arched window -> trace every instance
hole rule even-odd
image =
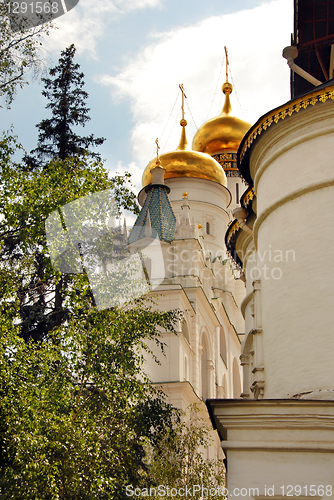
[[[210,232],[210,223],[208,222],[206,222],[206,234],[208,234],[209,236]]]
[[[220,329],[220,355],[226,365],[227,363],[227,358],[226,341],[224,331],[222,327]]]
[[[239,366],[236,358],[234,358],[233,361],[232,373],[233,375],[233,398],[240,398],[241,392],[241,382],[240,377]]]

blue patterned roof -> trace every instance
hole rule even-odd
[[[146,188],[147,192],[146,200],[139,216],[137,219],[129,237],[129,243],[139,240],[147,236],[147,229],[146,225],[148,213],[150,218],[150,222],[152,230],[152,236],[157,237],[162,241],[171,242],[174,238],[176,222],[176,218],[173,212],[168,196],[169,188],[163,185],[151,185]]]

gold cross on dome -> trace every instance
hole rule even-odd
[[[183,84],[179,84],[179,87],[182,93],[182,107],[181,105],[182,111],[182,120],[184,120],[185,113],[184,108],[184,101],[185,103],[184,99],[188,97],[185,95],[184,86]]]
[[[156,165],[161,165],[160,159],[159,156],[159,149],[160,149],[158,137],[155,142],[157,147]]]
[[[226,59],[226,82],[228,82],[228,70],[229,64],[228,55],[228,51],[226,46],[224,46],[225,53]]]

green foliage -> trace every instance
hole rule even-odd
[[[163,349],[159,336],[160,331],[173,331],[181,316],[176,312],[159,312],[146,301],[139,299],[127,306],[98,311],[95,307],[86,273],[64,276],[51,266],[45,234],[45,221],[51,212],[80,197],[109,188],[121,207],[137,210],[135,198],[122,177],[110,179],[100,163],[70,159],[50,162],[47,169],[40,168],[29,170],[20,168],[10,160],[18,146],[13,138],[3,136],[0,142],[0,237],[0,499],[95,499],[124,498],[125,486],[129,483],[137,484],[147,472],[144,444],[148,441],[153,444],[161,439],[171,421],[172,410],[164,403],[160,393],[151,387],[142,367],[147,340],[154,341]]]
[[[2,216],[0,223],[0,300],[10,301],[14,297],[18,300],[17,319],[21,321],[21,335],[26,339],[33,338],[38,341],[44,339],[53,328],[67,321],[70,313],[67,298],[72,286],[73,277],[69,275],[62,275],[51,266],[45,233],[45,220],[51,212],[76,199],[104,189],[110,188],[119,206],[138,212],[135,196],[128,186],[129,176],[109,178],[108,173],[99,162],[89,162],[86,158],[80,161],[70,158],[64,161],[54,160],[48,164],[48,168],[38,167],[32,171],[21,168],[10,160],[18,146],[13,138],[4,136],[0,143],[0,212]]]
[[[161,439],[170,420],[170,411],[156,392],[150,386],[142,370],[143,352],[147,351],[146,340],[153,339],[160,344],[157,328],[173,330],[178,317],[177,313],[159,312],[151,309],[143,301],[138,301],[131,307],[98,312],[87,304],[84,311],[80,291],[85,296],[85,276],[77,276],[76,291],[72,298],[74,312],[66,326],[53,331],[48,341],[41,344],[23,341],[18,335],[19,326],[14,327],[3,310],[1,315],[0,360],[0,495],[2,499],[74,499],[123,498],[126,484],[136,484],[146,473],[144,443],[148,440],[153,443]],[[147,415],[152,406],[159,411],[147,419]]]
[[[84,137],[80,136],[74,132],[74,127],[83,126],[90,120],[89,111],[85,104],[88,94],[83,90],[84,84],[84,75],[80,70],[79,64],[74,63],[75,48],[73,44],[62,52],[57,66],[49,70],[50,78],[41,78],[45,88],[42,94],[48,101],[46,108],[51,110],[52,117],[41,121],[37,126],[39,130],[38,145],[26,159],[27,163],[34,165],[39,162],[57,158],[64,160],[69,157],[83,158],[88,155],[94,158],[101,159],[98,153],[89,151],[89,147],[101,145],[105,138],[96,138],[92,135]]]
[[[141,487],[152,488],[162,485],[166,488],[174,489],[173,498],[180,499],[184,497],[182,489],[187,488],[192,494],[192,498],[202,499],[202,488],[220,490],[221,495],[225,485],[225,469],[222,459],[206,459],[207,450],[212,444],[212,437],[207,422],[200,416],[200,412],[196,405],[191,405],[188,410],[183,414],[181,419],[177,417],[172,425],[164,435],[157,447],[149,446],[148,471],[149,482],[146,476]],[[196,491],[196,487],[201,487],[201,491]],[[181,496],[175,493],[181,490]]]
[[[47,23],[42,26],[26,29],[26,23],[24,19],[16,23],[17,30],[13,31],[10,21],[15,22],[14,15],[11,13],[11,20],[8,15],[8,2],[0,2],[0,98],[3,98],[8,106],[11,104],[15,96],[17,87],[22,87],[26,83],[25,76],[28,71],[33,70],[36,74],[40,71],[42,64],[42,58],[39,50],[42,44],[42,34],[48,34],[48,30],[53,26]]]

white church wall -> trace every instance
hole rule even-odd
[[[257,194],[257,220],[254,226],[254,237],[257,248],[258,264],[261,269],[261,287],[265,368],[265,398],[283,398],[310,391],[333,389],[334,367],[332,360],[334,345],[331,316],[327,313],[332,309],[334,269],[331,265],[334,228],[334,171],[333,167],[334,149],[333,100],[328,100],[325,104],[318,103],[273,126],[259,137],[251,157],[251,172],[255,179],[255,187]]]
[[[228,498],[240,497],[250,499],[260,499],[271,498],[279,500],[285,497],[301,498],[304,500],[314,498],[331,498],[333,494],[333,433],[334,401],[325,401],[281,400],[277,403],[272,400],[263,399],[258,401],[225,401],[211,403],[211,408],[215,417],[215,422],[224,439],[221,444],[227,458],[227,478]]]

